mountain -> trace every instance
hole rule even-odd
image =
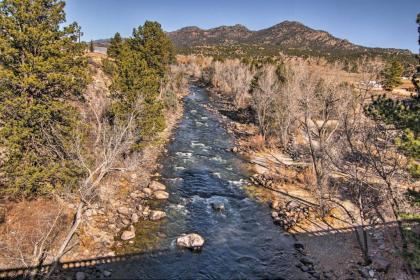
[[[247,44],[271,47],[275,47],[281,49],[289,49],[312,51],[329,51],[350,52],[379,51],[389,53],[404,54],[409,55],[412,53],[408,50],[395,49],[369,48],[353,44],[346,40],[337,38],[325,31],[312,29],[296,21],[285,21],[271,27],[253,32],[242,25],[227,26],[223,26],[205,30],[197,27],[187,27],[171,32],[167,34],[178,48],[205,46],[219,46],[240,45]]]
[[[295,21],[284,21],[269,28],[253,31],[244,26],[239,24],[232,26],[222,26],[210,29],[202,29],[195,26],[185,27],[166,34],[170,37],[179,53],[199,53],[207,55],[228,57],[233,56],[246,56],[277,55],[280,51],[285,54],[301,56],[310,55],[321,56],[333,59],[356,59],[362,55],[375,56],[379,56],[385,59],[397,59],[404,63],[413,64],[416,62],[413,54],[408,50],[389,48],[373,48],[357,45],[352,43],[347,40],[338,38],[325,31],[313,29]],[[105,47],[109,44],[109,40],[97,40],[94,45]]]

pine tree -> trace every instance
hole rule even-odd
[[[402,138],[396,139],[396,142],[406,155],[411,158],[409,169],[413,177],[420,177],[420,92],[416,73],[413,77],[413,82],[417,89],[417,94],[406,100],[404,102],[395,100],[382,96],[377,99],[367,108],[367,112],[372,116],[389,124],[393,124],[398,128],[403,130]],[[417,23],[420,25],[420,13],[417,17]],[[420,65],[417,69],[420,77]],[[419,36],[420,34],[420,26],[419,27]],[[398,72],[399,71],[394,71],[394,73]]]
[[[88,81],[87,60],[83,55],[86,46],[78,42],[81,28],[75,23],[61,27],[65,21],[64,2],[57,0],[5,0],[0,3],[0,81],[0,147],[2,151],[0,169],[0,193],[14,196],[29,196],[48,193],[62,187],[73,187],[77,182],[80,171],[66,151],[67,146],[77,125],[77,113],[68,101],[81,97]]]
[[[111,89],[114,102],[113,102],[111,115],[116,115],[121,118],[125,113],[133,110],[133,106],[137,106],[140,100],[142,109],[136,120],[137,124],[139,141],[153,139],[157,132],[161,131],[165,126],[163,111],[164,106],[162,101],[159,97],[160,89],[160,83],[164,76],[168,66],[173,58],[173,49],[170,40],[163,31],[159,23],[146,21],[145,25],[134,29],[132,37],[120,43],[119,38],[119,33],[115,35],[108,50],[108,54],[115,59],[116,70],[114,72],[113,83]]]
[[[94,45],[92,40],[91,39],[89,46],[89,50],[90,52],[94,52]]]
[[[174,52],[172,43],[170,39],[166,35],[162,29],[159,23],[150,21],[146,21],[143,26],[139,26],[138,28],[133,30],[133,36],[130,40],[131,47],[135,50],[143,53],[149,67],[155,69],[160,77],[163,77],[167,67],[174,59]]]
[[[401,76],[403,72],[403,68],[401,64],[397,61],[392,61],[382,72],[383,82],[383,86],[385,90],[391,91],[396,87],[402,84],[401,80]]]
[[[413,83],[416,89],[418,95],[420,95],[420,53],[416,55],[418,62],[416,69],[416,73],[414,73],[412,80]],[[420,45],[420,12],[417,16],[417,20],[416,21],[419,26],[418,27],[418,32],[419,34],[418,41],[419,47]]]
[[[119,56],[121,48],[122,48],[123,41],[121,36],[120,33],[117,32],[114,36],[115,37],[111,38],[109,47],[107,49],[107,55],[112,58],[115,58]]]

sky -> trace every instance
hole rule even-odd
[[[420,13],[420,0],[271,0],[213,0],[209,1],[187,0],[67,0],[65,8],[68,22],[76,21],[80,24],[84,33],[83,39],[87,41],[112,37],[116,32],[120,32],[123,36],[129,36],[134,28],[143,24],[145,20],[152,20],[160,22],[165,31],[173,31],[186,26],[197,26],[204,29],[225,25],[242,24],[252,30],[257,30],[269,27],[285,20],[298,21],[312,28],[326,31],[339,38],[346,39],[355,44],[372,47],[384,47],[409,49],[417,54],[419,50],[417,42],[418,38],[417,27],[415,21],[417,13]]]

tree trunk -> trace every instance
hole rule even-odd
[[[82,200],[78,206],[74,218],[72,226],[66,236],[66,237],[63,242],[56,254],[53,260],[51,268],[47,275],[46,279],[49,279],[57,267],[61,258],[66,252],[67,247],[80,224],[82,219],[82,214],[85,204]]]

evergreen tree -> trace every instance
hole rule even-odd
[[[113,36],[115,37],[111,38],[109,47],[107,49],[107,55],[112,58],[117,58],[120,53],[120,51],[122,47],[123,41],[121,36],[118,32]]]
[[[417,94],[406,100],[402,101],[398,101],[382,96],[377,99],[367,108],[367,112],[372,116],[389,124],[393,124],[398,128],[403,130],[402,138],[396,139],[396,142],[405,153],[408,156],[412,159],[410,164],[409,169],[414,177],[420,177],[420,94],[418,80],[415,78],[420,76],[420,67],[418,67],[418,74],[413,75],[413,82],[417,89]],[[420,25],[420,13],[417,17],[417,23]],[[420,27],[419,28],[419,35],[420,33]]]
[[[130,40],[130,44],[134,51],[138,51],[143,53],[149,67],[155,69],[160,77],[163,77],[167,67],[174,59],[174,52],[172,43],[170,39],[166,35],[162,29],[159,23],[150,21],[146,21],[144,25],[137,28],[133,30],[133,36]]]
[[[414,73],[412,80],[413,83],[416,89],[418,95],[420,95],[420,53],[416,55],[418,62],[416,69],[416,73]],[[420,47],[420,12],[417,16],[417,20],[416,21],[419,26],[418,27],[418,32],[419,33],[418,42]],[[419,50],[420,52],[420,49]]]
[[[65,151],[77,124],[77,112],[70,104],[69,100],[81,97],[88,81],[87,62],[84,56],[85,45],[77,43],[81,30],[76,23],[60,28],[65,21],[64,2],[57,0],[5,0],[0,3],[0,83],[0,147],[2,151],[0,167],[0,193],[15,196],[28,196],[47,193],[61,187],[70,187],[76,184],[80,170],[74,163],[71,156]]]
[[[92,40],[91,39],[89,46],[89,50],[90,52],[94,52],[94,45]]]
[[[146,21],[144,25],[133,30],[133,36],[120,43],[118,34],[114,37],[108,50],[108,54],[115,59],[116,70],[114,72],[113,82],[111,88],[114,101],[112,106],[111,115],[122,117],[128,112],[133,111],[135,105],[137,107],[140,100],[142,108],[136,119],[138,131],[139,143],[143,140],[150,140],[160,131],[165,127],[163,112],[164,105],[159,96],[160,90],[160,83],[164,76],[167,69],[168,65],[173,59],[173,49],[170,41],[161,28],[159,23]]]
[[[391,91],[396,87],[402,84],[401,80],[401,76],[403,72],[403,68],[401,64],[397,61],[392,61],[382,72],[383,81],[383,85],[384,89]]]

